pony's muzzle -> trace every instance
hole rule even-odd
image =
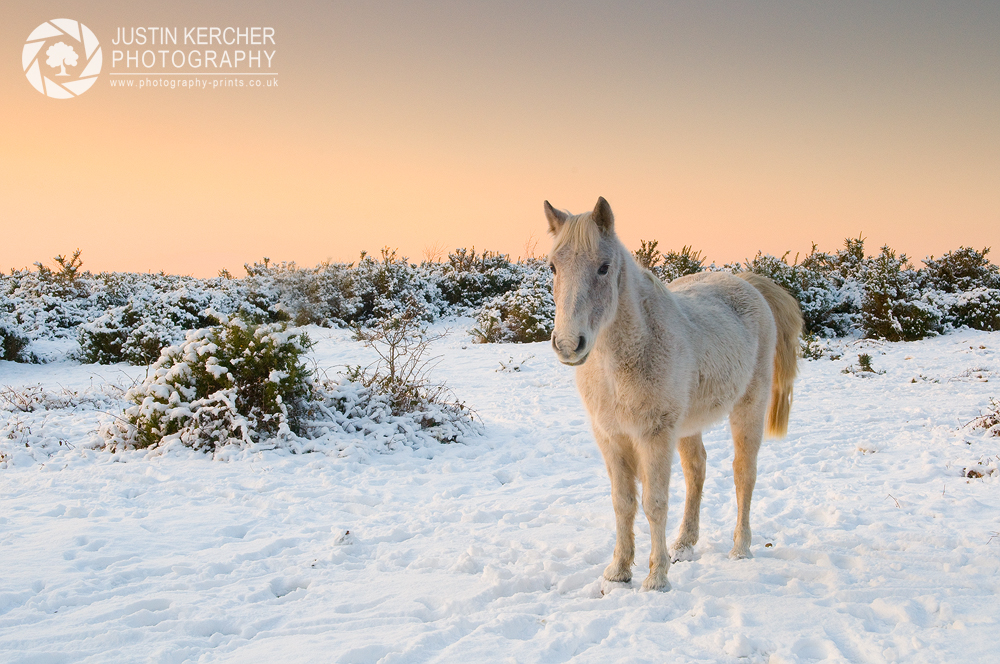
[[[573,337],[558,337],[553,331],[552,340],[552,345],[560,362],[572,366],[577,366],[583,363],[586,359],[589,353],[587,348],[586,337],[580,334],[574,342]]]

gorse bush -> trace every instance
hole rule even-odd
[[[41,265],[0,276],[0,343],[5,358],[28,362],[38,358],[30,350],[37,339],[79,339],[78,357],[85,362],[149,364],[157,359],[162,348],[180,343],[187,331],[212,325],[211,311],[262,325],[291,320],[295,325],[370,326],[416,308],[420,321],[431,322],[444,315],[474,315],[473,338],[479,342],[529,342],[549,339],[554,317],[550,276],[542,261],[531,259],[514,262],[505,254],[456,249],[442,261],[424,261],[417,266],[386,247],[376,257],[363,253],[357,263],[325,263],[305,269],[293,263],[272,263],[269,259],[246,265],[246,276],[238,279],[225,271],[210,279],[161,274],[109,273],[93,274],[84,270],[79,251],[55,258],[53,266]],[[807,332],[824,338],[852,334],[895,340],[913,340],[963,326],[986,330],[1000,330],[1000,269],[988,260],[989,251],[961,247],[938,258],[927,258],[921,270],[887,246],[871,257],[866,254],[863,237],[848,239],[842,249],[831,253],[813,250],[805,258],[759,254],[742,264],[706,265],[702,253],[687,246],[662,253],[656,240],[642,241],[635,260],[666,282],[705,270],[750,271],[768,276],[787,289],[800,302]]]
[[[934,305],[921,300],[918,277],[904,254],[898,255],[887,246],[883,246],[879,255],[872,259],[864,275],[864,295],[862,301],[862,326],[866,337],[886,339],[892,341],[911,341],[941,332],[941,313]]]
[[[183,344],[165,348],[146,379],[125,393],[131,404],[122,415],[102,428],[110,449],[148,448],[175,443],[207,452],[265,444],[299,452],[324,449],[324,437],[341,446],[345,437],[371,438],[387,450],[436,442],[458,442],[480,430],[466,406],[448,397],[447,389],[429,381],[426,351],[431,341],[416,315],[404,316],[382,323],[378,331],[369,330],[362,340],[378,348],[383,361],[373,368],[356,368],[340,380],[318,379],[305,366],[305,353],[311,345],[305,333],[287,329],[286,323],[252,324],[235,317],[220,325],[189,332]]]
[[[991,263],[987,257],[989,248],[978,251],[968,247],[961,247],[957,250],[949,252],[938,259],[930,258],[924,261],[925,267],[920,273],[921,288],[951,293],[965,292],[981,288],[992,289],[1000,288],[1000,267]]]
[[[523,279],[523,271],[517,263],[512,263],[507,255],[488,251],[477,254],[474,248],[468,251],[461,247],[448,255],[448,260],[442,264],[425,263],[422,267],[431,275],[431,279],[437,286],[445,303],[453,308],[474,310],[478,309],[485,301],[506,293],[518,286]]]
[[[998,268],[986,259],[987,249],[979,252],[966,247],[938,259],[928,258],[922,270],[915,269],[907,257],[884,245],[876,256],[866,257],[863,238],[847,239],[844,249],[832,254],[814,250],[801,262],[788,262],[787,254],[781,258],[760,254],[742,268],[768,276],[786,288],[801,304],[807,332],[824,336],[840,336],[857,333],[867,337],[891,340],[914,340],[945,332],[951,328],[965,326],[986,330],[1000,329],[1000,290],[994,287],[998,282]]]
[[[920,284],[928,299],[934,302],[942,311],[943,322],[953,327],[967,326],[975,329],[988,330],[1000,330],[1000,268],[988,261],[989,247],[979,251],[966,247],[962,247],[955,251],[946,253],[939,259],[930,258],[924,262],[926,267],[920,271]]]
[[[311,394],[310,373],[305,366],[304,354],[311,344],[304,333],[288,330],[283,323],[254,325],[235,317],[221,325],[190,332],[182,344],[165,348],[146,379],[128,391],[125,397],[134,403],[106,432],[112,446],[144,448],[175,439],[190,447],[214,449],[229,444],[250,444],[265,438],[300,433]]]
[[[80,359],[86,362],[107,364],[124,361],[134,365],[145,365],[156,361],[162,349],[183,340],[186,330],[196,329],[218,322],[211,313],[212,298],[206,292],[182,290],[154,293],[141,297],[131,296],[125,305],[113,308],[98,319],[80,326]]]
[[[555,307],[552,291],[552,276],[543,261],[533,261],[531,270],[526,272],[518,288],[495,297],[484,303],[477,318],[477,326],[470,331],[476,343],[495,343],[506,342],[529,343],[549,340],[554,329]]]
[[[15,322],[7,315],[0,313],[0,360],[19,362],[31,362],[35,359],[28,349],[30,345],[30,341]]]
[[[419,304],[422,319],[432,321],[442,312],[441,293],[425,273],[389,248],[383,248],[378,259],[363,251],[357,263],[323,263],[312,269],[300,268],[294,263],[271,264],[266,257],[263,262],[244,265],[249,276],[268,284],[281,302],[281,308],[297,325],[349,326],[366,323],[409,307],[415,302]]]
[[[440,315],[440,291],[404,258],[397,257],[396,252],[386,247],[382,249],[378,260],[363,253],[354,271],[355,293],[358,303],[356,312],[348,322],[362,324],[412,309],[417,311],[419,318],[426,321],[432,321]]]
[[[664,254],[658,249],[658,240],[647,241],[640,240],[640,248],[633,253],[638,264],[642,267],[649,270],[663,281],[669,282],[682,276],[699,273],[704,270],[704,259],[699,251],[693,251],[691,246],[685,246],[678,252],[671,250]]]

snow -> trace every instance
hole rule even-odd
[[[826,344],[827,358],[802,362],[788,438],[764,443],[751,516],[754,559],[728,560],[735,514],[729,431],[723,422],[704,435],[709,458],[702,511],[702,533],[692,561],[673,564],[667,593],[640,593],[649,548],[648,525],[639,515],[635,580],[602,596],[601,572],[611,557],[615,535],[608,480],[568,367],[559,366],[547,344],[473,345],[465,332],[475,321],[461,318],[435,347],[443,357],[434,373],[477,413],[486,433],[465,443],[399,447],[389,454],[376,445],[297,455],[280,450],[246,449],[211,457],[174,445],[163,451],[107,452],[95,432],[128,385],[146,375],[143,367],[81,365],[67,360],[38,366],[0,362],[0,385],[23,389],[39,384],[62,401],[36,411],[0,410],[0,561],[0,659],[6,662],[564,662],[810,662],[976,662],[996,660],[1000,581],[1000,439],[964,426],[986,407],[1000,380],[1000,334],[967,330],[908,344],[842,340]],[[344,331],[309,328],[318,368],[329,369],[375,359]],[[671,529],[678,526],[685,485],[677,462],[671,483]],[[870,354],[876,373],[860,372],[857,355]],[[983,478],[964,477],[972,466],[983,470]]]

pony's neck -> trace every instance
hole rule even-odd
[[[653,284],[649,283],[645,270],[639,267],[630,253],[619,243],[620,250],[623,260],[623,267],[619,277],[617,308],[613,320],[599,333],[595,349],[624,361],[642,352],[651,333],[650,326],[651,321],[644,310],[643,302]]]

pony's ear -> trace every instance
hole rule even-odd
[[[592,214],[592,219],[602,234],[608,235],[613,232],[614,222],[614,216],[609,204],[603,197],[599,197]]]
[[[568,218],[568,214],[566,212],[556,209],[546,200],[544,203],[544,208],[549,227],[549,231],[552,235],[556,235]]]

